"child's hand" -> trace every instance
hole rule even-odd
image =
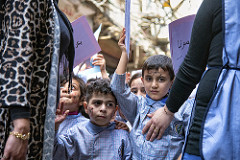
[[[124,50],[126,52],[125,38],[126,38],[125,32],[125,28],[123,28],[123,29],[118,42],[118,45],[123,53]]]
[[[69,112],[69,110],[63,111],[63,107],[64,103],[62,102],[60,102],[58,109],[56,111],[55,126],[55,130],[58,130],[59,125],[65,120]]]
[[[92,64],[95,66],[100,66],[100,70],[103,71],[107,70],[106,69],[106,62],[103,55],[101,54],[97,54],[97,56],[94,56],[92,60],[93,60]]]
[[[114,121],[116,124],[115,129],[121,129],[125,130],[129,132],[129,128],[125,123],[120,121],[114,120]]]

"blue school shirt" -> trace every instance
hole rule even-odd
[[[111,122],[107,127],[100,127],[95,125],[89,121],[80,125],[76,125],[67,131],[67,134],[61,135],[55,137],[54,154],[53,159],[56,160],[69,160],[67,159],[76,160],[127,160],[131,159],[132,151],[130,143],[129,134],[127,131],[119,129],[115,129],[115,123]]]
[[[150,119],[146,116],[149,114],[164,106],[166,101],[167,97],[159,101],[154,101],[148,96],[145,98],[141,96],[137,96],[131,92],[129,87],[125,83],[125,74],[121,75],[114,74],[111,83],[111,87],[113,92],[117,99],[120,108],[123,113],[133,126],[131,131],[130,136],[131,143],[133,147],[133,159],[140,160],[155,160],[164,159],[168,160],[172,159],[174,160],[178,158],[181,152],[182,147],[184,142],[185,134],[189,117],[190,117],[193,100],[188,101],[180,108],[178,112],[174,114],[174,118],[170,124],[170,125],[165,131],[161,139],[159,140],[156,139],[152,142],[146,140],[146,134],[142,135],[142,129]]]
[[[63,134],[64,134],[68,131],[67,130],[79,123],[81,123],[87,121],[88,121],[88,119],[84,117],[81,113],[76,114],[78,115],[68,115],[64,121],[59,125],[58,131],[58,135]]]

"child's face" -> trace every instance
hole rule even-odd
[[[117,109],[117,107],[115,99],[112,94],[106,94],[106,95],[99,93],[101,94],[98,94],[94,93],[88,104],[86,102],[84,103],[85,111],[89,116],[92,123],[99,126],[107,126],[112,118],[114,116]]]
[[[74,112],[79,110],[79,108],[82,104],[81,100],[80,99],[81,94],[80,89],[80,88],[79,84],[77,80],[73,79],[72,82],[72,92],[70,93],[68,93],[68,82],[66,83],[62,86],[61,87],[60,92],[61,90],[60,97],[60,103],[63,102],[64,104],[63,110],[66,111],[64,110],[69,110],[70,112]]]
[[[173,82],[174,81],[170,79],[170,75],[169,75],[168,71],[165,71],[161,68],[160,68],[156,70],[155,69],[147,70],[144,71],[144,78],[142,78],[142,79],[146,92],[151,99],[156,100],[161,100],[168,92]]]
[[[141,79],[141,77],[138,78],[133,80],[130,87],[131,88],[131,92],[132,92],[136,95],[140,95],[145,97],[146,95],[145,89],[143,83]]]

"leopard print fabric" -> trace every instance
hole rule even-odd
[[[31,113],[30,123],[31,135],[29,142],[27,159],[31,159],[35,160],[42,159],[44,127],[46,112],[50,72],[51,69],[52,55],[54,48],[54,5],[52,0],[23,0],[19,1],[13,0],[6,0],[0,12],[0,17],[4,16],[1,28],[1,32],[3,36],[1,40],[0,75],[1,90],[0,93],[0,116],[1,120],[0,125],[0,158],[3,154],[4,147],[11,127],[9,117],[9,107],[13,106],[26,107],[30,107]],[[52,108],[55,108],[56,104],[52,104]],[[58,36],[55,36],[59,38],[60,34],[58,32]],[[59,61],[56,58],[55,61]]]

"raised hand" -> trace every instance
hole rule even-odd
[[[60,102],[59,105],[58,109],[56,111],[55,126],[55,130],[58,130],[59,125],[65,120],[69,112],[69,110],[63,111],[63,107],[64,103],[62,102]]]
[[[122,52],[126,52],[125,37],[126,39],[125,31],[126,33],[125,29],[124,27],[120,35],[120,37],[118,42],[118,46],[119,46]]]

